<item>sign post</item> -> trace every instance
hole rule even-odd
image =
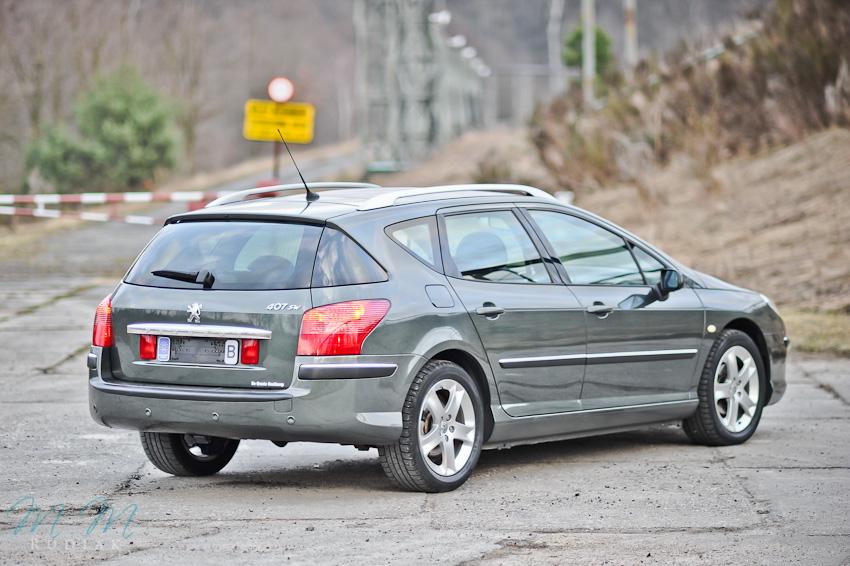
[[[312,104],[297,102],[289,102],[294,95],[295,90],[292,82],[283,77],[277,77],[268,84],[268,93],[272,100],[250,99],[244,105],[243,137],[247,140],[256,141],[269,141],[274,143],[273,154],[273,177],[278,178],[281,149],[280,134],[284,137],[288,143],[309,144],[313,141],[315,108]]]

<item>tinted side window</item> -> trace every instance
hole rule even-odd
[[[654,285],[660,283],[661,271],[665,266],[642,249],[633,245],[632,250],[637,261],[646,280],[647,284]]]
[[[466,214],[445,216],[446,236],[451,259],[461,278],[485,281],[516,283],[550,283],[551,279],[529,236],[515,215],[509,211],[484,211]]]
[[[435,217],[425,217],[395,224],[386,228],[386,234],[419,259],[435,269],[441,272],[441,262]]]
[[[363,249],[350,238],[340,231],[330,228],[325,228],[320,239],[313,274],[312,287],[324,287],[371,283],[387,281],[387,274]]]
[[[570,215],[550,211],[532,210],[530,214],[551,244],[573,283],[580,284],[643,285],[644,281],[625,241],[620,237],[594,224]]]

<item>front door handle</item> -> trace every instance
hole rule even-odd
[[[599,316],[600,318],[604,318],[608,316],[614,309],[614,307],[605,304],[597,301],[586,309],[587,312]]]
[[[475,309],[475,314],[487,317],[487,318],[494,319],[505,312],[505,309],[488,302],[489,303],[484,303],[484,306]]]

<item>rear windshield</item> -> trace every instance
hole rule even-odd
[[[308,288],[322,227],[303,224],[248,222],[188,222],[168,225],[157,234],[128,274],[125,282],[132,284],[168,288],[201,288],[204,284],[194,282],[192,275],[198,274],[201,281],[207,273],[212,275],[210,288],[226,290],[272,290]]]

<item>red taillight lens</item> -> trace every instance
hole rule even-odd
[[[360,354],[363,341],[385,316],[390,306],[390,301],[383,299],[361,300],[331,304],[311,309],[305,312],[302,320],[298,346],[297,355],[315,356],[356,355]]]
[[[111,296],[106,296],[97,307],[94,321],[92,342],[94,346],[105,347],[112,347],[114,343],[112,324],[112,315]]]
[[[140,354],[140,359],[147,360],[156,359],[157,349],[157,337],[152,335],[140,335],[140,342],[139,350]]]
[[[243,339],[241,343],[241,364],[258,364],[259,358],[259,340],[255,339]]]

